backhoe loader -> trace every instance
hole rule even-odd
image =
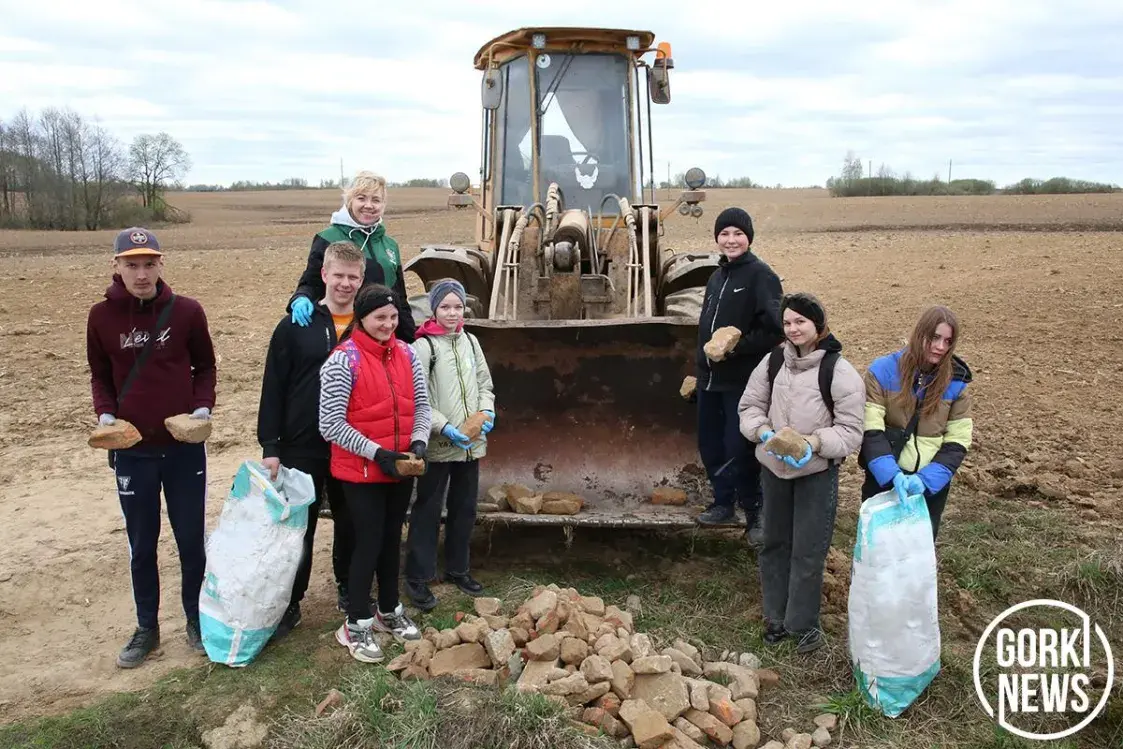
[[[644,30],[565,28],[518,28],[484,44],[473,61],[482,74],[482,133],[480,178],[476,189],[463,171],[451,176],[450,208],[475,211],[476,246],[426,245],[403,269],[418,275],[426,290],[440,278],[456,278],[467,291],[465,329],[477,336],[492,372],[498,414],[480,470],[481,501],[492,487],[518,483],[535,493],[562,492],[580,495],[586,502],[577,516],[506,512],[479,514],[480,521],[577,526],[690,526],[711,495],[697,451],[696,407],[679,393],[685,378],[693,372],[700,306],[707,280],[718,264],[717,252],[677,253],[661,245],[665,221],[674,214],[701,217],[705,174],[695,167],[686,173],[686,187],[672,204],[661,208],[655,196],[650,105],[670,103],[671,47]],[[658,486],[686,490],[687,505],[652,504],[651,495]],[[421,294],[409,300],[419,323],[430,314],[427,298]]]

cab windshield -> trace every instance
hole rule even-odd
[[[536,199],[543,203],[550,182],[558,182],[568,208],[591,208],[596,213],[603,197],[610,193],[630,198],[630,170],[628,78],[629,64],[625,56],[613,54],[542,54],[535,57],[534,69],[537,103],[530,105],[529,66],[526,57],[516,58],[505,64],[504,98],[496,118],[503,161],[500,197],[501,204],[529,205],[533,200],[531,117],[537,117],[539,125],[538,153],[540,193]],[[614,200],[603,207],[606,213],[616,212],[617,206]]]

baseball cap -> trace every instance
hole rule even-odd
[[[142,227],[130,227],[119,232],[114,243],[115,257],[145,255],[151,255],[162,256],[158,240],[153,233]]]

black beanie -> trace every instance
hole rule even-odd
[[[782,300],[780,312],[782,316],[785,309],[789,308],[806,318],[814,323],[817,332],[822,334],[826,327],[826,313],[818,299],[812,294],[805,292],[796,292],[785,295]]]
[[[715,241],[722,230],[728,227],[736,227],[746,234],[749,244],[752,244],[754,237],[754,231],[751,217],[745,210],[735,207],[730,207],[725,209],[717,216],[714,227],[714,233]]]
[[[354,302],[354,315],[356,322],[360,321],[370,313],[386,305],[392,305],[396,307],[396,296],[392,290],[382,284],[370,284],[361,289]]]

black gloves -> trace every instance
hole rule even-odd
[[[410,450],[416,457],[423,460],[426,458],[427,446],[427,442],[418,440],[411,443]]]
[[[409,455],[399,452],[386,450],[379,447],[374,456],[374,461],[383,473],[392,478],[399,479],[404,478],[398,471],[396,467],[395,462],[399,460],[409,460]]]

